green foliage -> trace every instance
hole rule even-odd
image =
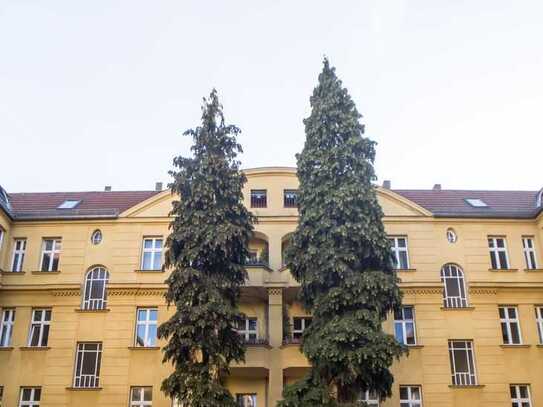
[[[242,318],[237,306],[241,286],[247,278],[244,266],[248,253],[248,243],[252,230],[253,217],[243,205],[242,188],[246,180],[240,169],[236,156],[242,150],[235,137],[241,131],[235,126],[225,124],[217,94],[214,89],[209,98],[204,100],[202,111],[202,124],[195,129],[187,130],[183,135],[193,137],[192,157],[174,157],[173,181],[170,185],[173,194],[180,198],[174,201],[171,213],[170,234],[166,241],[165,269],[172,270],[170,277],[166,280],[168,287],[166,298],[168,305],[175,305],[176,311],[173,316],[159,327],[158,336],[169,340],[163,349],[164,355],[163,361],[172,363],[175,370],[162,384],[162,389],[169,397],[178,399],[185,405],[192,407],[227,407],[236,405],[232,396],[222,384],[231,361],[243,361],[245,350],[242,340],[236,332],[235,327]]]
[[[376,178],[373,166],[375,157],[375,143],[364,136],[364,128],[354,103],[326,59],[311,99],[311,114],[305,121],[306,142],[302,153],[297,156],[298,164],[300,221],[287,251],[288,266],[296,279],[301,284],[300,299],[305,308],[313,314],[312,325],[303,333],[302,350],[312,364],[311,375],[303,381],[287,388],[284,393],[283,407],[301,406],[309,396],[314,406],[329,406],[330,401],[320,396],[333,393],[338,407],[361,405],[357,400],[363,391],[373,390],[383,399],[390,396],[393,379],[389,369],[395,358],[399,358],[406,350],[392,336],[383,332],[382,323],[390,312],[401,305],[401,295],[393,265],[390,246],[382,221],[383,214],[372,183]]]

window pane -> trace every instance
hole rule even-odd
[[[145,346],[145,325],[138,325],[137,330],[137,336],[136,340],[138,345],[141,346]]]
[[[153,241],[150,239],[145,239],[144,242],[144,248],[148,249],[152,248],[153,244]]]
[[[512,341],[513,344],[520,344],[520,335],[518,325],[517,323],[511,323],[511,327]]]
[[[467,352],[464,350],[458,350],[458,349],[454,351],[454,363],[455,361],[456,372],[468,372],[468,367]]]
[[[145,387],[144,390],[144,401],[152,401],[152,388],[150,387]]]
[[[407,269],[408,267],[408,261],[407,252],[403,251],[402,250],[399,254],[400,259],[400,263],[399,265],[401,269]]]
[[[395,337],[398,342],[403,343],[404,343],[403,332],[403,328],[401,323],[397,323],[396,325],[395,323]]]
[[[460,296],[459,283],[460,282],[456,279],[452,278],[448,278],[446,279],[446,283],[447,295],[450,297],[456,297]]]
[[[152,269],[152,253],[149,252],[145,252],[143,256],[143,268],[144,270],[148,270]]]
[[[97,353],[95,352],[85,352],[83,359],[82,371],[82,374],[94,374],[97,360]]]
[[[47,271],[49,270],[49,266],[51,259],[51,257],[49,253],[44,253],[42,263],[41,270],[43,271]]]
[[[413,308],[411,307],[404,307],[403,310],[404,318],[407,319],[413,319]]]
[[[508,266],[506,254],[505,252],[499,252],[499,255],[501,267],[503,269],[508,268]]]
[[[411,390],[411,398],[414,400],[420,400],[420,388],[418,387],[412,387]]]
[[[154,260],[153,268],[154,270],[158,270],[161,269],[162,265],[162,258],[161,253],[157,253],[159,252],[155,253]]]
[[[415,335],[413,323],[406,323],[406,338],[407,344],[414,344],[415,342]]]
[[[58,253],[54,253],[53,258],[53,263],[51,272],[52,271],[58,271],[59,261],[59,255]]]
[[[148,331],[148,336],[149,334],[148,341],[148,346],[155,346],[156,344],[157,333],[157,329],[156,325],[150,325]]]

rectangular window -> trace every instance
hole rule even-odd
[[[517,345],[522,343],[522,339],[521,335],[520,324],[518,317],[518,312],[517,307],[513,306],[499,306],[499,314],[502,332],[503,342],[504,344]]]
[[[539,337],[539,341],[543,346],[543,306],[537,306],[536,309],[536,319]]]
[[[79,388],[95,388],[99,387],[99,378],[101,362],[102,348],[102,343],[98,342],[96,343],[77,343],[77,350],[74,383],[74,387]]]
[[[409,261],[407,241],[407,237],[390,237],[389,239],[391,244],[394,257],[395,261],[395,269],[409,269]]]
[[[362,396],[360,400],[361,402],[365,402],[368,407],[379,407],[379,399],[375,391],[366,391],[362,393]]]
[[[296,208],[298,205],[298,190],[290,189],[286,189],[283,191],[284,199],[284,207],[287,208]]]
[[[32,313],[32,317],[30,331],[28,341],[28,347],[46,347],[48,343],[49,332],[50,328],[51,315],[52,311],[49,309],[34,309]]]
[[[529,385],[510,385],[511,403],[511,407],[532,407],[532,405]]]
[[[242,320],[239,326],[237,331],[240,336],[248,343],[252,343],[256,342],[258,338],[257,325],[257,318],[247,318]]]
[[[293,320],[293,324],[292,335],[293,339],[301,339],[306,328],[308,328],[312,321],[312,317],[294,317]]]
[[[152,406],[152,387],[147,386],[145,387],[132,387],[130,393],[130,407],[148,407]]]
[[[402,306],[401,309],[394,311],[394,320],[395,336],[397,341],[403,344],[408,345],[416,345],[415,322],[415,314],[413,306]]]
[[[536,256],[535,245],[533,237],[522,237],[523,250],[524,254],[526,263],[526,268],[532,270],[537,269],[538,265],[537,264]]]
[[[256,399],[256,394],[236,394],[236,402],[239,407],[255,407],[257,406]]]
[[[37,387],[22,387],[20,391],[19,407],[39,407],[41,398],[41,388]]]
[[[61,238],[56,238],[54,239],[44,239],[42,244],[41,265],[41,271],[48,272],[55,271],[59,271],[59,263],[61,247]]]
[[[0,386],[0,407],[3,405],[3,386]]]
[[[141,308],[137,310],[136,335],[135,346],[142,347],[154,347],[157,343],[157,318],[158,310],[155,308]]]
[[[507,247],[505,238],[499,237],[489,237],[488,242],[490,254],[491,264],[491,268],[496,270],[501,269],[509,269],[509,263],[507,251]]]
[[[161,237],[146,237],[143,241],[143,249],[141,267],[142,270],[160,270],[162,266],[163,239],[162,237]]]
[[[14,242],[11,271],[16,272],[21,272],[23,267],[24,258],[26,249],[26,239],[15,239]]]
[[[400,407],[422,407],[422,391],[420,386],[400,386]]]
[[[11,339],[12,337],[15,318],[15,309],[3,309],[2,316],[0,328],[0,347],[9,347],[11,343]]]
[[[250,200],[252,209],[253,208],[266,208],[267,206],[267,191],[265,190],[251,190]]]
[[[449,340],[449,353],[452,377],[452,385],[463,386],[477,385],[474,355],[473,350],[473,342],[470,340]]]

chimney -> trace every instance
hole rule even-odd
[[[104,189],[105,192],[110,192],[112,189],[112,187],[110,186],[105,186]]]
[[[161,182],[156,182],[155,185],[155,191],[162,191],[163,189],[163,183]]]
[[[441,184],[436,184],[433,186],[433,190],[436,191],[441,191],[442,187]]]
[[[391,189],[391,181],[389,180],[384,180],[383,183],[382,187],[386,189]]]

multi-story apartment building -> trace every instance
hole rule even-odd
[[[168,234],[170,191],[53,193],[6,193],[2,190],[0,202],[0,392],[1,406],[94,406],[169,407],[173,404],[160,390],[161,381],[171,368],[162,362],[161,343],[156,337],[157,326],[171,314],[163,300],[166,272],[161,271],[164,238]],[[385,329],[409,346],[410,353],[393,366],[395,378],[393,397],[380,406],[429,407],[509,406],[520,407],[543,405],[543,215],[542,192],[457,191],[443,190],[438,186],[428,190],[393,190],[387,184],[376,190],[385,215],[384,222],[395,253],[405,306],[385,323]],[[283,386],[302,377],[309,367],[297,344],[311,319],[296,301],[297,283],[284,266],[282,254],[297,223],[296,192],[298,184],[294,168],[259,168],[245,171],[248,178],[244,193],[246,204],[258,217],[246,285],[242,291],[241,308],[248,318],[238,331],[247,341],[246,363],[233,366],[226,384],[242,406],[272,407],[281,396]],[[286,312],[291,324],[290,337],[284,335],[283,316]],[[372,407],[379,404],[369,393],[363,396]]]

